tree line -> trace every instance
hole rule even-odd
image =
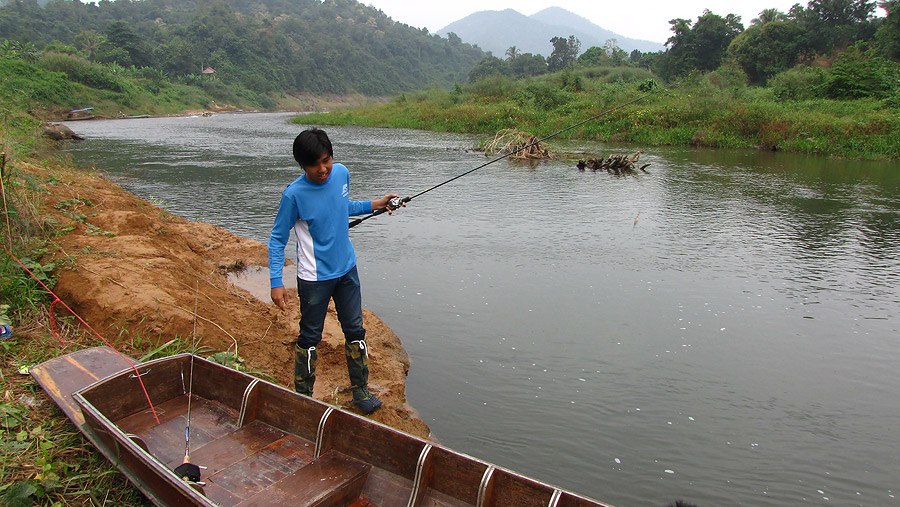
[[[681,18],[670,20],[672,34],[663,52],[622,51],[614,39],[583,51],[576,36],[554,36],[549,57],[521,52],[513,45],[501,59],[464,42],[452,32],[446,38],[394,21],[379,10],[352,0],[103,0],[95,4],[72,0],[23,0],[9,0],[0,9],[0,39],[33,45],[36,50],[133,70],[133,74],[157,83],[162,78],[200,85],[215,96],[217,87],[233,90],[257,104],[273,104],[266,97],[287,93],[388,95],[436,86],[446,88],[467,81],[473,83],[490,76],[526,78],[578,67],[631,67],[649,70],[660,80],[670,82],[693,74],[722,69],[752,85],[778,86],[784,98],[887,96],[897,92],[897,62],[900,58],[900,0],[810,0],[806,7],[797,4],[787,12],[767,8],[745,28],[736,14],[721,16],[706,9],[696,20]],[[119,86],[95,72],[74,72],[79,66],[57,57],[51,70],[67,72],[70,79],[99,88]],[[202,68],[215,68],[217,83],[198,80]],[[886,16],[875,16],[880,7]]]
[[[796,4],[787,13],[774,9],[765,9],[744,28],[740,17],[733,14],[721,16],[706,9],[695,21],[681,18],[670,20],[672,35],[667,41],[665,51],[646,53],[635,50],[628,54],[617,46],[615,39],[610,39],[601,47],[592,47],[580,53],[580,42],[574,36],[552,38],[553,50],[549,57],[518,52],[515,46],[509,47],[503,59],[488,54],[468,73],[470,83],[495,75],[523,78],[575,67],[604,66],[639,67],[647,69],[668,83],[696,72],[709,72],[725,67],[741,76],[751,85],[793,85],[793,94],[805,85],[811,92],[832,98],[882,97],[896,92],[899,86],[897,64],[900,59],[900,0],[883,0],[879,2],[864,0],[810,0],[806,7]],[[884,10],[885,16],[875,16],[878,7]]]

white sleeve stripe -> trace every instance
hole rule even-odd
[[[298,220],[295,224],[294,228],[297,238],[297,271],[299,279],[310,281],[317,281],[317,272],[314,243],[308,227],[308,223],[303,220]]]

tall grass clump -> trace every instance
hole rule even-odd
[[[122,93],[124,87],[123,79],[111,72],[107,66],[92,62],[76,55],[51,52],[45,54],[40,63],[41,67],[50,71],[64,73],[72,81],[94,88]]]
[[[19,59],[0,58],[0,99],[4,108],[22,112],[51,107],[57,104],[68,104],[70,99],[71,87],[64,74],[48,71],[26,61]]]

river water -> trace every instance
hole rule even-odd
[[[662,506],[678,498],[708,506],[897,505],[900,482],[900,164],[833,160],[769,152],[649,147],[640,158],[651,174],[621,178],[602,172],[579,172],[572,163],[551,161],[533,165],[503,160],[420,196],[392,216],[380,215],[352,229],[366,305],[397,332],[412,360],[407,397],[442,443],[465,453],[618,506]],[[77,164],[97,167],[127,189],[189,219],[212,222],[241,235],[266,243],[282,189],[300,173],[291,156],[291,141],[301,127],[289,123],[291,114],[253,113],[198,117],[77,122],[69,125],[88,140],[69,149]],[[329,127],[336,159],[351,169],[351,198],[362,200],[392,192],[411,196],[486,162],[484,155],[470,151],[476,136],[387,129]],[[567,142],[555,148],[600,155],[636,149]]]

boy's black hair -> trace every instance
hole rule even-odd
[[[293,143],[293,155],[295,159],[301,167],[306,167],[314,165],[321,157],[325,152],[333,158],[333,151],[332,144],[325,131],[317,128],[302,131],[295,139]]]

